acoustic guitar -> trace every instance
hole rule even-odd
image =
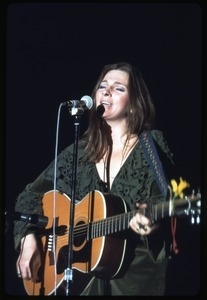
[[[104,278],[115,278],[121,275],[128,259],[128,250],[127,235],[123,234],[129,229],[129,222],[138,210],[129,211],[125,202],[122,198],[112,194],[105,194],[95,190],[86,195],[79,203],[75,204],[74,213],[73,241],[72,254],[72,269],[76,283],[76,287],[72,293],[79,295],[91,279],[93,275]],[[44,194],[43,201],[43,209],[44,215],[48,217],[48,223],[45,228],[40,231],[40,239],[42,258],[42,265],[39,271],[39,280],[35,282],[23,280],[24,287],[28,295],[52,295],[63,282],[65,278],[65,271],[68,266],[68,254],[71,199],[68,196],[57,191],[51,190]],[[160,203],[153,205],[150,209],[151,217],[156,221],[163,218],[175,215],[177,210],[181,214],[189,214],[193,204],[200,202],[200,195],[193,195],[188,198]]]

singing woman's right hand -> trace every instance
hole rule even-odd
[[[19,256],[16,263],[17,274],[20,278],[28,280],[31,280],[35,282],[38,280],[38,272],[39,268],[41,265],[41,257],[40,252],[38,248],[37,241],[34,234],[28,234],[26,237],[22,238],[21,243],[21,248]]]

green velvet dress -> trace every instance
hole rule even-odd
[[[73,292],[76,295],[164,295],[167,263],[168,262],[166,249],[168,244],[168,223],[166,219],[158,221],[158,228],[154,233],[147,237],[141,237],[129,228],[118,237],[127,238],[127,244],[129,248],[128,264],[126,268],[117,278],[112,278],[106,279],[99,273],[91,279],[85,289],[78,290],[79,284],[74,284],[75,288]],[[114,181],[110,190],[108,190],[106,185],[99,177],[95,164],[87,162],[83,163],[80,159],[84,154],[80,141],[79,145],[78,156],[76,193],[76,203],[81,200],[90,192],[96,190],[102,193],[111,193],[120,197],[127,203],[129,210],[134,210],[136,201],[147,201],[155,204],[168,199],[163,199],[161,192],[158,187],[152,171],[149,166],[140,143],[136,145],[121,168]],[[43,214],[41,200],[45,192],[54,189],[54,162],[52,162],[40,175],[33,183],[28,184],[22,193],[18,196],[15,209],[17,211],[34,214]],[[57,174],[56,189],[70,196],[71,192],[72,169],[73,157],[73,145],[70,145],[59,154],[57,161]],[[20,239],[27,234],[36,230],[31,224],[26,224],[20,221],[15,221],[14,230],[15,247],[18,252],[19,248]],[[170,158],[171,154],[161,131],[153,130],[152,134],[157,146],[166,157]],[[116,251],[109,254],[109,261],[116,257]]]

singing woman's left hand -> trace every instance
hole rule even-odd
[[[136,206],[140,209],[130,221],[129,226],[138,234],[143,235],[141,236],[148,235],[152,232],[157,228],[157,225],[153,225],[151,221],[143,212],[147,208],[147,204],[143,203],[144,204],[137,203]]]

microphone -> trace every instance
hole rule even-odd
[[[93,105],[93,101],[91,97],[86,95],[82,97],[81,100],[70,100],[63,103],[63,105],[67,105],[70,108],[79,108],[84,110],[91,109]]]
[[[99,118],[101,118],[105,111],[105,108],[102,104],[98,106],[96,111],[98,119]]]
[[[30,223],[39,227],[45,227],[48,223],[48,217],[42,215],[36,214],[32,214],[16,212],[13,215],[12,213],[13,220],[19,220],[28,223]],[[8,213],[6,213],[5,214],[8,218]]]

